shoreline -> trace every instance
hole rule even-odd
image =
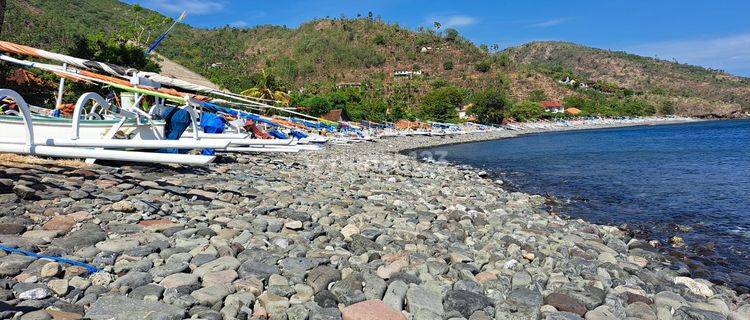
[[[413,151],[457,144],[487,141],[512,138],[530,134],[538,134],[560,132],[593,130],[610,129],[634,127],[645,126],[672,125],[710,121],[718,121],[735,120],[733,119],[712,119],[688,118],[680,118],[676,119],[667,119],[651,120],[643,122],[595,124],[574,125],[569,127],[560,126],[552,128],[523,128],[516,130],[505,130],[496,132],[474,133],[466,135],[471,136],[468,140],[464,140],[442,144],[433,144],[400,150],[393,151],[402,154]],[[545,126],[553,123],[544,122]],[[453,136],[454,138],[462,136]]]
[[[542,196],[554,203],[544,210],[551,210],[567,219],[581,219],[595,225],[616,227],[625,232],[631,237],[646,241],[656,241],[655,245],[663,255],[682,259],[683,263],[701,265],[706,268],[696,271],[717,284],[724,284],[737,290],[748,292],[747,282],[735,283],[722,281],[728,281],[727,275],[732,269],[720,265],[706,266],[703,260],[705,253],[700,253],[706,248],[699,246],[690,248],[679,246],[673,247],[669,239],[674,235],[680,236],[679,232],[664,234],[659,237],[643,237],[645,230],[630,223],[624,225],[606,224],[591,222],[585,218],[572,216],[560,213],[560,200],[552,193],[530,193],[521,189],[505,180],[502,172],[486,172],[481,168],[454,162],[441,162],[441,164],[456,166],[462,169],[473,170],[483,175],[489,180],[500,183],[499,187],[511,192],[519,192]],[[612,129],[647,126],[676,125],[712,121],[736,121],[748,119],[685,119],[666,121],[650,121],[645,123],[629,124],[589,125],[583,128],[578,127],[562,128],[547,130],[525,130],[513,131],[518,134],[500,138],[492,137],[485,139],[480,138],[475,141],[446,143],[403,150],[400,154],[412,156],[424,162],[434,162],[433,155],[430,151],[441,147],[467,143],[474,143],[515,138],[531,134],[557,133],[561,132]],[[744,270],[735,268],[734,271],[741,272]],[[714,277],[713,272],[719,273]],[[748,275],[743,275],[744,280]]]
[[[462,318],[467,319],[612,319],[637,318],[688,319],[694,318],[747,319],[750,314],[750,296],[701,279],[690,278],[688,270],[644,241],[631,239],[617,228],[561,218],[544,210],[542,196],[506,191],[476,171],[451,165],[427,163],[397,152],[413,147],[517,136],[518,132],[503,131],[486,134],[450,137],[406,137],[331,147],[318,152],[282,155],[225,154],[225,161],[202,168],[159,166],[94,166],[78,168],[8,163],[0,169],[0,206],[8,213],[0,218],[0,243],[83,261],[103,270],[89,277],[80,268],[0,253],[4,300],[16,309],[29,306],[46,313],[65,312],[103,320],[127,312],[131,319],[157,315],[165,319],[208,318],[341,319],[365,309],[408,319]],[[12,317],[17,311],[2,311],[0,317]]]

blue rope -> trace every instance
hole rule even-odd
[[[18,248],[11,247],[0,244],[0,250],[2,250],[11,253],[17,253],[36,258],[37,259],[45,259],[61,263],[70,264],[70,265],[83,267],[90,273],[95,273],[101,270],[92,265],[78,261],[60,257],[44,255],[39,254],[29,251]]]

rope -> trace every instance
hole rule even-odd
[[[2,250],[11,253],[16,253],[21,254],[32,257],[38,259],[43,259],[71,265],[85,268],[89,273],[95,273],[100,271],[100,269],[92,265],[82,262],[70,259],[54,256],[38,254],[33,252],[18,248],[11,247],[0,244],[0,250]]]

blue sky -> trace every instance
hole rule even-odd
[[[434,21],[440,21],[446,27],[453,27],[475,43],[498,44],[503,48],[535,40],[563,40],[601,48],[627,51],[644,55],[720,69],[739,75],[750,76],[750,0],[736,0],[703,1],[695,0],[629,0],[507,1],[501,0],[465,1],[388,0],[378,1],[366,0],[274,1],[224,0],[127,0],[175,17],[184,9],[190,14],[185,23],[200,27],[218,27],[227,25],[249,27],[260,24],[273,24],[294,27],[313,18],[365,15],[370,11],[388,22],[397,22],[402,26],[414,29],[420,26],[431,27]]]

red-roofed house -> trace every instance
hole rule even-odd
[[[562,103],[558,101],[544,101],[540,103],[542,104],[542,106],[547,112],[556,113],[561,113],[566,112]]]

